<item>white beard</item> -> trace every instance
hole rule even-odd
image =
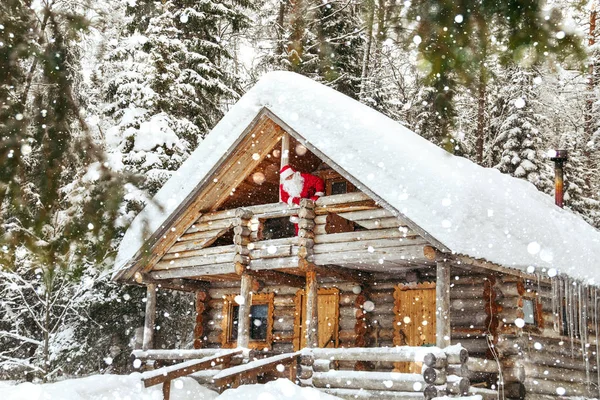
[[[300,172],[295,172],[292,179],[284,180],[282,184],[284,190],[291,198],[300,197],[303,188],[304,182],[304,178],[302,177]]]

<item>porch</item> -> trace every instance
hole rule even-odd
[[[226,350],[209,349],[185,351],[169,350],[137,351],[132,354],[138,360],[163,358],[174,359],[198,358],[167,367],[142,373],[142,380],[147,387],[163,383],[164,400],[169,400],[171,381],[182,376],[192,376],[200,382],[221,392],[243,384],[264,383],[270,380],[286,378],[302,386],[311,386],[330,394],[347,399],[358,399],[376,397],[382,399],[430,399],[446,395],[459,397],[467,395],[479,394],[486,400],[497,399],[497,391],[471,387],[469,377],[468,352],[460,346],[451,346],[444,349],[404,346],[392,348],[312,349],[307,348],[297,352],[267,357],[254,354],[242,349]],[[367,365],[381,361],[396,363],[416,363],[422,367],[422,373],[381,372],[369,370]],[[339,361],[354,361],[364,366],[362,370],[343,370],[338,367]]]

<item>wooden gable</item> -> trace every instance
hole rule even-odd
[[[272,217],[269,207],[279,209],[279,170],[281,163],[282,139],[286,133],[277,118],[266,110],[260,113],[221,160],[173,214],[160,232],[148,241],[152,246],[146,250],[147,256],[133,261],[119,279],[134,279],[140,282],[149,279],[179,279],[220,280],[239,279],[235,270],[235,256],[240,254],[234,243],[233,229],[238,217],[235,210],[242,207],[256,214]],[[319,235],[340,234],[366,231],[356,237],[371,238],[375,241],[360,240],[354,244],[346,244],[341,247],[341,253],[335,252],[341,246],[327,240],[315,246],[312,262],[324,265],[333,264],[356,269],[379,269],[381,258],[396,259],[385,264],[397,268],[421,262],[430,263],[423,255],[422,247],[429,244],[407,223],[379,205],[371,196],[360,192],[356,181],[322,161],[325,157],[315,149],[307,148],[293,132],[289,132],[289,164],[297,170],[322,176],[327,186],[324,206],[318,208],[314,223],[314,233]],[[241,258],[251,258],[254,266],[269,270],[303,276],[298,269],[299,239],[291,237],[278,244],[275,256],[257,248]],[[408,238],[417,247],[400,249],[395,241],[401,237]],[[347,197],[349,202],[336,203],[336,196]],[[259,233],[252,242],[269,239]],[[289,213],[280,216],[282,220],[288,221]],[[377,250],[378,243],[384,246]]]

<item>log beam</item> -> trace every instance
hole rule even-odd
[[[154,335],[156,312],[156,284],[151,283],[147,285],[147,295],[146,300],[145,319],[142,350],[152,349],[154,340]]]
[[[318,300],[317,302],[318,291],[317,274],[315,268],[306,271],[306,295],[304,296],[305,300],[306,317],[305,342],[307,347],[311,348],[318,347]]]
[[[357,283],[364,284],[368,283],[373,282],[373,274],[369,272],[353,269],[335,266],[336,265],[326,265],[324,266],[315,266],[315,270],[319,273],[319,276],[328,276],[337,278],[341,280]]]
[[[282,285],[300,288],[304,288],[306,284],[306,281],[303,277],[278,271],[268,270],[263,270],[257,271],[249,270],[248,272],[254,277],[259,280],[277,284]]]
[[[147,273],[143,274],[139,273],[141,274],[135,276],[137,282],[146,285],[151,284],[155,284],[158,288],[163,289],[176,290],[188,292],[195,292],[208,290],[209,286],[207,282],[202,281],[178,278],[167,280],[155,279],[151,278]]]
[[[231,274],[235,273],[235,265],[230,261],[229,263],[195,266],[157,271],[151,271],[149,275],[151,279],[160,280],[174,278],[183,278],[207,276],[212,275]]]
[[[193,343],[194,349],[201,349],[204,345],[204,314],[207,308],[207,305],[210,300],[210,296],[207,291],[200,291],[196,293],[195,305],[196,311],[196,315],[194,329],[194,341]]]
[[[451,331],[450,310],[450,264],[442,259],[439,259],[436,264],[437,272],[436,277],[436,343],[437,347],[444,348],[450,346]]]
[[[247,348],[249,346],[250,338],[250,312],[252,300],[251,290],[252,282],[252,276],[246,272],[241,275],[241,283],[240,294],[242,298],[242,301],[238,309],[239,314],[238,319],[238,347],[243,347]]]

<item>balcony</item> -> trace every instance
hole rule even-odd
[[[361,192],[322,197],[316,203],[305,199],[300,206],[289,206],[284,203],[264,204],[212,212],[201,215],[196,221],[163,256],[150,273],[152,279],[191,278],[208,281],[237,279],[243,271],[269,271],[301,276],[307,265],[324,266],[331,270],[336,267],[371,272],[391,272],[408,267],[433,265],[432,250],[421,236],[411,229],[402,218],[394,215]],[[289,221],[290,216],[298,216],[298,235]]]

